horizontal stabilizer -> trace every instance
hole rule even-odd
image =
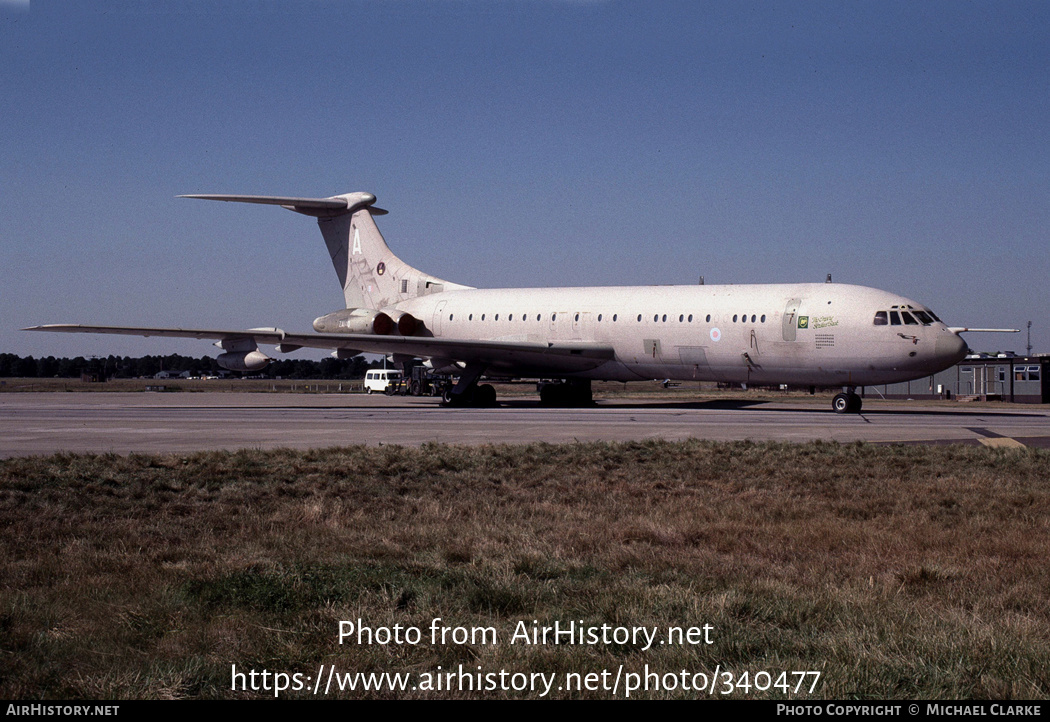
[[[307,215],[318,217],[336,216],[351,212],[362,206],[370,206],[377,200],[371,193],[351,193],[324,198],[309,198],[272,196],[209,194],[194,194],[180,195],[176,197],[232,202],[275,205]],[[371,206],[370,212],[374,215],[385,215],[387,211]]]

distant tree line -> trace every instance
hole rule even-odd
[[[214,375],[227,372],[220,367],[214,358],[207,356],[196,358],[176,354],[135,358],[125,356],[58,358],[52,356],[37,358],[4,353],[0,357],[0,377],[67,378],[80,378],[84,373],[102,378],[125,378],[152,377],[163,370],[177,374],[187,371],[193,376]],[[245,375],[261,376],[268,378],[313,379],[356,379],[364,377],[366,370],[382,366],[382,361],[369,362],[360,356],[345,360],[329,358],[319,361],[302,359],[273,361],[264,371]]]

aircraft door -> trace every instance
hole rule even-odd
[[[562,339],[567,338],[572,328],[572,315],[567,311],[557,311],[549,314],[548,318],[550,338]]]
[[[782,322],[782,336],[784,341],[795,341],[797,328],[798,310],[801,304],[801,299],[795,298],[789,300],[785,309]]]
[[[442,319],[447,302],[448,301],[441,301],[437,306],[434,313],[432,321],[432,328],[434,336],[440,336],[442,329]]]
[[[572,332],[571,339],[578,340],[585,338],[585,332],[589,338],[592,323],[591,312],[580,312],[578,311],[573,313],[572,320]]]

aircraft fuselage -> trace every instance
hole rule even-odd
[[[659,378],[736,383],[853,386],[892,383],[931,375],[958,362],[966,353],[966,343],[939,320],[924,324],[915,317],[914,309],[929,314],[923,305],[892,293],[866,287],[831,283],[806,284],[723,285],[459,290],[418,297],[398,304],[397,308],[423,320],[435,338],[542,343],[579,342],[613,347],[614,358],[592,369],[563,375],[584,379],[634,380]],[[910,323],[876,325],[876,313],[912,309]],[[536,370],[511,362],[491,368],[492,374],[529,375]]]

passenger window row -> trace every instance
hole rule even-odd
[[[733,314],[732,322],[748,323],[750,317],[750,323],[766,323],[766,314],[759,315],[755,314]],[[679,314],[678,323],[692,323],[694,319],[694,314]],[[654,314],[653,323],[666,323],[668,319],[668,314]],[[515,321],[515,313],[506,315],[505,321]],[[529,314],[520,314],[520,321],[529,321]],[[488,314],[483,313],[478,316],[478,320],[483,321],[487,319]],[[467,321],[475,321],[475,314],[471,313],[467,316]],[[711,314],[707,314],[703,322],[710,323],[712,319]],[[556,322],[557,314],[553,312],[550,317],[550,322]],[[604,314],[599,313],[596,318],[598,322],[603,322]],[[618,314],[613,314],[610,320],[614,323],[618,321]],[[581,315],[577,312],[574,316],[574,322],[579,322]],[[500,321],[500,314],[496,314],[492,317],[492,321]],[[535,319],[538,322],[542,320],[542,314],[536,314]],[[636,320],[642,322],[644,314],[638,314]],[[450,313],[448,317],[449,322],[454,320],[454,313]]]

